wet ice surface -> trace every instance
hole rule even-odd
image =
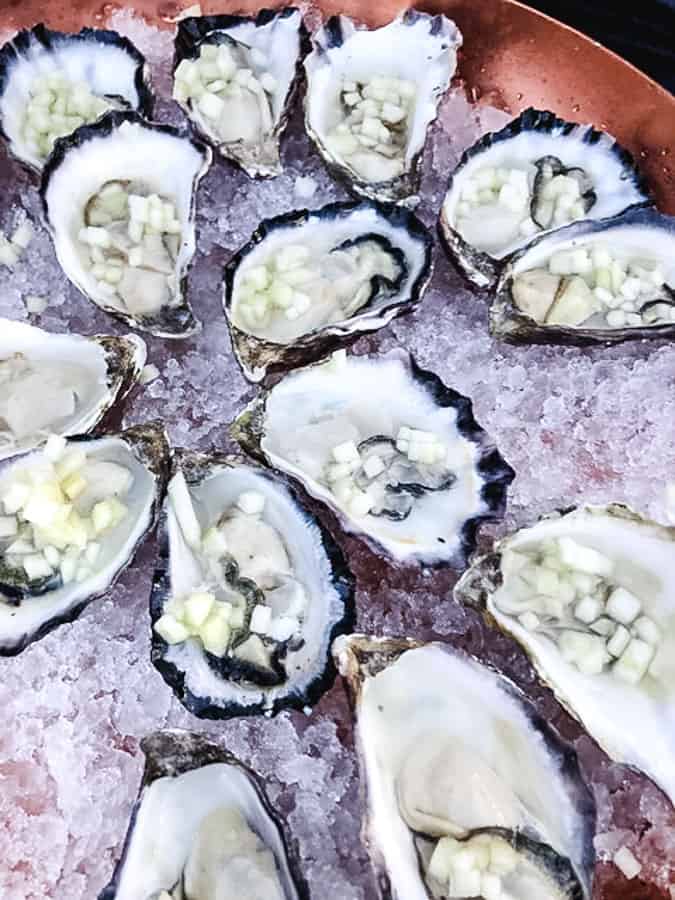
[[[222,743],[263,774],[271,802],[285,815],[300,848],[313,897],[335,900],[363,900],[376,896],[368,859],[359,839],[361,810],[350,715],[343,687],[339,681],[312,712],[211,723],[195,719],[180,706],[149,662],[148,598],[155,548],[150,538],[112,594],[14,659],[1,660],[0,701],[4,720],[0,736],[0,892],[2,900],[93,899],[109,877],[119,852],[143,764],[138,742],[147,732],[164,727],[189,727]],[[467,289],[438,248],[434,280],[418,311],[356,346],[358,351],[403,346],[452,386],[473,398],[476,414],[519,474],[512,489],[506,526],[521,525],[553,507],[589,501],[623,500],[661,520],[665,517],[663,488],[675,469],[675,346],[657,342],[587,350],[509,347],[488,337],[486,298]],[[575,745],[598,802],[596,898],[642,900],[667,896],[675,850],[675,815],[660,793],[646,779],[610,762],[536,681],[523,653],[449,598],[453,574],[392,567],[368,551],[358,540],[341,535],[332,516],[321,514],[348,551],[358,582],[358,627],[365,631],[443,639],[495,664],[525,688],[540,710]],[[226,425],[254,394],[234,362],[220,305],[219,269],[262,219],[301,205],[293,195],[297,176],[311,176],[318,183],[310,207],[347,196],[310,149],[297,114],[285,144],[285,174],[273,181],[253,183],[227,164],[216,162],[199,190],[199,251],[191,275],[190,298],[205,327],[198,337],[183,343],[148,339],[149,360],[161,370],[158,379],[135,390],[125,407],[125,425],[161,417],[175,445],[230,448]],[[125,329],[85,300],[61,275],[43,229],[13,273],[0,268],[0,315],[26,320],[22,296],[31,293],[49,297],[48,310],[34,322],[54,331],[125,333]],[[497,110],[469,108],[459,88],[448,97],[427,147],[421,216],[433,227],[446,175],[463,149],[484,131],[500,126],[508,118]],[[32,180],[19,168],[0,155],[0,228],[7,231],[22,206],[37,221],[40,207]],[[136,22],[127,14],[115,14],[113,25],[131,34],[153,62],[156,83],[166,92],[171,38]],[[628,883],[611,864],[612,855],[625,844],[643,864],[641,876]],[[164,98],[157,111],[163,120],[180,121],[176,107]]]

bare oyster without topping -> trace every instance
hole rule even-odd
[[[82,125],[92,122],[111,109],[129,108],[150,116],[152,105],[147,66],[143,57],[130,41],[116,32],[86,28],[76,34],[60,33],[38,25],[28,31],[22,31],[0,49],[0,129],[9,142],[10,150],[15,157],[38,171],[42,168],[57,139],[69,134]]]
[[[223,156],[236,162],[251,176],[272,176],[281,173],[279,154],[280,137],[286,126],[295,89],[304,30],[299,10],[290,7],[279,10],[263,10],[254,18],[229,15],[190,17],[179,22],[175,44],[174,96],[203,134]]]
[[[411,310],[420,299],[431,275],[431,237],[419,220],[408,211],[389,205],[366,203],[333,203],[315,211],[300,210],[261,223],[249,243],[225,266],[224,307],[235,351],[247,378],[256,382],[272,371],[311,362],[373,330],[383,327],[396,316]]]
[[[200,328],[185,297],[185,276],[195,251],[195,190],[211,161],[211,151],[206,145],[169,126],[148,123],[133,113],[108,113],[96,124],[82,127],[70,138],[60,139],[43,172],[41,191],[45,213],[60,264],[68,277],[92,302],[133,326],[159,336],[175,338],[187,337]]]
[[[133,334],[125,337],[103,336],[87,338],[76,335],[51,334],[28,324],[7,320],[0,321],[0,460],[34,448],[54,433],[67,436],[87,433],[95,427],[111,407],[122,399],[135,383],[145,362],[146,350],[144,342]]]
[[[213,718],[311,704],[330,683],[334,675],[328,651],[332,637],[349,629],[352,620],[354,583],[343,556],[331,537],[305,509],[279,478],[236,458],[178,451],[166,506],[166,536],[150,603],[153,626],[152,661],[180,699],[196,715]]]
[[[649,199],[645,183],[629,153],[621,148],[612,137],[587,125],[579,125],[561,120],[551,112],[528,109],[499,132],[486,134],[464,153],[452,176],[441,210],[440,223],[441,232],[450,254],[467,277],[480,287],[490,286],[496,281],[504,258],[530,242],[534,236],[563,226],[574,220],[589,218],[596,220],[615,215],[634,205],[644,205]]]
[[[346,529],[368,537],[395,559],[461,566],[474,544],[480,521],[502,515],[508,485],[514,474],[472,415],[471,401],[444,385],[436,375],[421,369],[409,355],[396,350],[382,357],[347,357],[342,350],[328,361],[289,374],[239,416],[232,431],[245,450],[299,480],[310,493],[340,513]]]
[[[673,566],[675,551],[675,529],[649,522],[622,505],[603,507],[583,507],[562,515],[555,514],[498,542],[492,554],[476,560],[455,588],[458,599],[484,607],[497,624],[525,647],[541,677],[613,759],[642,769],[675,801],[675,577]]]
[[[412,9],[385,26],[371,31],[344,16],[333,17],[313,35],[314,48],[305,61],[308,84],[305,105],[306,128],[326,162],[339,173],[360,196],[387,201],[414,202],[419,180],[418,166],[429,126],[436,116],[438,103],[445,92],[455,71],[457,55],[462,39],[454,23],[442,15],[432,16]]]
[[[582,781],[574,756],[537,715],[527,699],[504,677],[443,645],[354,635],[336,642],[334,651],[340,672],[347,680],[355,713],[357,744],[366,793],[367,813],[365,828],[383,900],[427,900],[476,897],[486,900],[590,900],[595,812],[591,795]]]
[[[146,759],[141,786],[126,837],[123,855],[108,886],[99,894],[99,900],[219,900],[236,896],[240,900],[309,900],[308,888],[301,874],[298,859],[283,822],[270,805],[259,777],[230,753],[194,734],[178,731],[152,733],[140,743]]]

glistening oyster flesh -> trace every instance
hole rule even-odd
[[[647,203],[649,198],[645,182],[629,153],[621,148],[611,136],[592,127],[564,121],[550,112],[528,109],[498,132],[486,134],[464,153],[452,175],[441,210],[440,230],[450,254],[467,277],[480,287],[492,285],[498,277],[502,259],[527,244],[535,235],[561,227],[576,219],[599,219],[618,214],[630,207]]]
[[[166,481],[169,449],[163,429],[158,424],[139,425],[113,436],[67,439],[52,435],[43,449],[22,457],[3,470],[0,479],[0,500],[3,512],[0,521],[0,655],[13,655],[60,624],[74,619],[89,602],[106,591],[130,561],[138,544],[154,522]]]
[[[641,769],[675,800],[675,530],[646,520],[622,505],[603,507],[587,506],[562,515],[554,514],[497,542],[493,553],[477,560],[456,586],[457,599],[484,607],[496,624],[522,644],[542,678],[612,758]]]
[[[412,310],[421,297],[431,275],[432,238],[418,219],[404,208],[370,202],[330,204],[316,211],[300,210],[262,222],[247,245],[229,261],[225,269],[224,306],[235,352],[247,378],[256,381],[278,368],[289,368],[313,361],[371,331],[381,328],[396,316]]]
[[[309,900],[308,888],[301,874],[298,859],[283,822],[269,804],[259,777],[230,753],[195,734],[175,730],[151,734],[140,742],[146,761],[141,786],[125,840],[123,854],[108,885],[99,896],[99,900],[219,900],[236,896],[240,900]]]
[[[340,513],[346,529],[371,539],[395,559],[462,566],[474,543],[479,522],[502,515],[508,485],[515,475],[473,417],[470,400],[444,385],[437,376],[420,368],[408,354],[397,350],[380,357],[345,356],[342,350],[327,361],[289,374],[243,412],[232,426],[233,435],[247,451],[300,481],[309,493]]]
[[[318,522],[301,505],[279,476],[270,474],[238,458],[178,451],[166,503],[166,533],[150,602],[153,627],[152,661],[183,703],[196,715],[213,718],[299,706],[314,702],[332,680],[334,674],[329,650],[332,638],[352,627],[354,580],[338,547]]]
[[[493,333],[508,340],[577,343],[616,341],[638,338],[675,337],[675,219],[648,208],[639,208],[604,221],[575,223],[541,238],[507,260],[499,279],[490,312],[490,326]]]
[[[443,645],[354,635],[336,642],[334,652],[339,669],[350,689],[355,714],[357,746],[366,792],[365,830],[384,900],[427,900],[476,897],[527,900],[589,900],[591,892],[595,814],[592,796],[582,780],[574,754],[537,715],[525,696],[506,678]]]
[[[80,127],[73,136],[59,140],[44,170],[41,187],[44,210],[60,264],[71,281],[97,305],[135,327],[163,337],[183,338],[200,328],[185,297],[187,271],[195,251],[195,190],[211,161],[211,151],[205,144],[170,126],[148,123],[134,113],[112,112],[92,125]]]
[[[304,29],[300,11],[290,6],[276,11],[264,9],[255,17],[224,15],[185,18],[179,22],[175,43],[174,96],[201,132],[223,156],[236,162],[251,176],[272,176],[281,173],[279,153],[280,137],[286,126],[296,84]]]
[[[86,28],[75,34],[52,31],[40,24],[30,30],[20,32],[0,49],[0,131],[7,138],[12,155],[37,170],[41,170],[57,139],[94,120],[111,109],[127,107],[149,117],[152,107],[147,64],[144,58],[130,41],[116,32]]]
[[[53,334],[28,324],[2,319],[0,325],[0,460],[33,448],[45,441],[50,434],[70,435],[87,433],[95,427],[110,408],[122,399],[135,383],[145,362],[146,350],[144,342],[134,335],[84,337],[77,335]]]
[[[371,31],[358,25],[344,15],[331,18],[313,36],[313,51],[306,57],[307,89],[305,101],[305,118],[307,130],[327,164],[343,177],[358,195],[388,201],[415,202],[419,179],[418,167],[429,126],[436,117],[438,104],[456,70],[457,52],[463,40],[454,23],[442,15],[433,16],[413,10],[409,10],[385,26]]]

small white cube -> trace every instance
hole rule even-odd
[[[374,454],[366,459],[363,465],[363,469],[367,477],[372,479],[376,477],[384,471],[386,467],[382,459],[379,455]]]
[[[271,622],[271,608],[260,604],[257,604],[252,611],[249,628],[251,632],[263,635],[267,635]]]
[[[353,460],[358,460],[360,456],[358,449],[354,441],[348,441],[333,447],[332,453],[333,457],[336,462],[349,462]]]
[[[628,625],[632,623],[638,615],[641,610],[641,601],[625,588],[619,587],[612,591],[607,601],[606,611],[608,615],[618,622],[624,625]]]

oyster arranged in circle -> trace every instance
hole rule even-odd
[[[409,354],[397,350],[380,357],[348,356],[341,350],[327,361],[289,374],[245,410],[232,425],[232,433],[246,451],[301,482],[308,492],[340,514],[344,528],[368,538],[398,561],[445,564],[461,568],[473,547],[480,522],[501,516],[505,505],[507,488],[515,475],[473,416],[470,400],[444,385],[436,375],[420,368]]]
[[[336,543],[279,478],[238,458],[178,451],[167,498],[161,562],[157,571],[150,603],[153,630],[152,661],[184,705],[196,715],[211,718],[278,710],[286,706],[301,706],[314,702],[330,684],[334,675],[329,648],[334,635],[350,630],[353,619],[354,580]]]
[[[560,700],[614,760],[641,769],[675,801],[675,530],[650,522],[622,505],[582,507],[564,514],[554,514],[497,542],[493,553],[476,560],[454,589],[458,600],[484,608],[497,625],[523,645],[538,672]]]
[[[334,203],[315,211],[300,210],[262,222],[251,239],[225,266],[224,307],[236,355],[248,380],[259,381],[269,372],[311,362],[357,339],[360,335],[383,327],[395,317],[413,309],[428,284],[432,268],[432,239],[427,230],[412,213],[398,207],[370,202]]]
[[[526,697],[508,679],[445,645],[354,635],[337,641],[333,649],[337,664],[349,687],[355,715],[356,740],[366,799],[365,833],[377,875],[381,900],[428,900],[477,897],[528,900],[591,900],[595,811],[591,793],[582,780],[574,754],[541,719]]]
[[[282,172],[279,154],[281,136],[286,126],[297,83],[302,45],[305,35],[301,12],[291,6],[277,10],[264,9],[255,17],[220,15],[185,18],[179,22],[175,43],[173,95],[202,134],[222,156],[237,162],[249,176],[274,176]]]
[[[649,200],[648,189],[631,156],[611,136],[592,127],[564,121],[550,112],[528,109],[499,131],[486,134],[464,153],[452,175],[440,213],[440,230],[448,251],[463,273],[480,288],[495,284],[505,257],[528,244],[535,236],[564,226],[573,221],[590,218],[596,220],[619,214],[632,206],[646,204]]]
[[[2,319],[0,331],[0,460],[33,449],[46,441],[51,433],[67,436],[90,432],[113,405],[122,400],[138,379],[146,358],[145,343],[135,335],[85,337],[77,335],[51,333],[24,323]]]
[[[454,74],[462,38],[454,23],[444,16],[408,10],[386,26],[372,30],[359,26],[345,16],[332,17],[312,36],[313,50],[305,60],[307,83],[305,118],[307,131],[327,164],[346,180],[358,195],[384,201],[415,203],[419,180],[419,165],[428,127],[436,119],[438,105]]]
[[[675,219],[650,208],[639,208],[610,219],[576,223],[539,239],[507,260],[499,279],[490,312],[490,326],[493,333],[508,340],[572,343],[577,344],[675,336]]]
[[[44,170],[41,191],[45,214],[60,264],[71,282],[98,306],[135,327],[160,337],[183,338],[193,334],[200,327],[186,299],[186,274],[195,252],[195,194],[198,183],[210,165],[211,151],[205,144],[170,126],[146,122],[134,113],[112,112],[92,125],[80,127],[71,137],[59,140]]]
[[[247,900],[309,900],[308,888],[300,870],[298,858],[282,817],[270,806],[260,777],[226,750],[195,734],[175,730],[153,733],[140,741],[146,760],[139,794],[131,818],[122,856],[107,887],[99,894],[99,900],[218,900],[237,896]]]
[[[41,170],[57,139],[70,134],[79,127],[92,122],[111,109],[129,108],[149,117],[152,110],[148,68],[144,58],[128,39],[113,31],[86,28],[75,34],[53,31],[40,24],[29,30],[20,32],[0,49],[0,130],[8,142],[12,155],[37,171]]]
[[[58,625],[74,619],[90,601],[106,592],[131,560],[138,545],[154,522],[166,482],[169,448],[163,429],[157,423],[133,427],[116,435],[94,438],[49,437],[44,449],[25,455],[2,470],[0,481],[0,655],[15,655],[31,642],[42,637]]]

